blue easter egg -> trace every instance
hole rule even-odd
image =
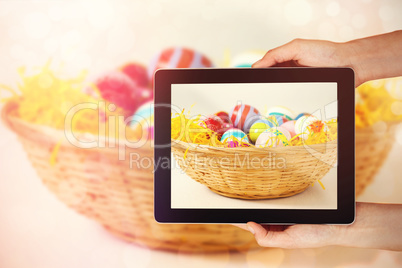
[[[232,137],[240,141],[240,140],[244,142],[249,142],[249,140],[246,134],[242,131],[238,129],[229,129],[222,135],[221,140],[222,142],[226,142],[231,139],[232,139]]]
[[[143,133],[143,135],[148,135],[149,133],[152,139],[153,139],[154,114],[154,105],[152,101],[146,103],[139,107],[131,118],[130,127],[137,130],[137,129],[141,129]]]

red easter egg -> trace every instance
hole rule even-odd
[[[214,115],[205,119],[204,121],[208,129],[209,129],[216,132],[223,128],[224,124],[224,123],[220,117]]]
[[[162,68],[200,68],[213,67],[212,63],[207,57],[200,53],[191,49],[179,47],[174,48],[169,48],[162,51],[157,55],[153,59],[148,68],[148,76],[153,84],[153,76],[156,70]]]
[[[230,118],[228,113],[223,111],[220,111],[214,114],[219,117],[226,123],[230,123]]]
[[[229,123],[224,123],[221,129],[217,130],[218,136],[219,138],[228,130],[232,128],[233,128],[233,124]]]
[[[153,99],[153,93],[150,88],[142,87],[138,87],[135,82],[125,74],[119,71],[113,71],[104,75],[98,79],[95,83],[100,93],[102,98],[126,110],[128,115],[132,115],[136,109],[142,104]]]
[[[150,82],[148,76],[147,70],[145,66],[137,63],[128,63],[120,68],[120,71],[124,73],[131,78],[138,87],[148,87]]]

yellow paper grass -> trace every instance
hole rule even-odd
[[[15,110],[13,115],[31,123],[48,126],[57,129],[65,129],[65,120],[68,113],[73,107],[79,104],[88,104],[90,108],[81,109],[74,113],[71,123],[71,130],[74,132],[99,134],[100,129],[106,129],[113,128],[113,132],[107,131],[103,134],[107,136],[111,133],[119,137],[123,133],[117,133],[124,122],[124,110],[120,108],[108,109],[109,105],[105,101],[103,107],[98,100],[84,93],[83,94],[84,81],[87,72],[83,71],[78,77],[70,79],[62,78],[49,68],[49,63],[32,75],[27,75],[25,68],[20,68],[18,71],[22,81],[18,85],[19,93],[13,89],[5,85],[0,85],[0,89],[12,92],[12,97],[2,100],[9,102],[14,102],[18,104],[18,109]],[[130,138],[137,138],[141,135],[135,131],[127,127],[125,137]],[[115,117],[110,126],[108,120],[103,119],[113,117]]]
[[[361,128],[369,126],[381,121],[392,122],[402,120],[402,77],[397,77],[395,78],[378,80],[366,82],[357,88],[358,96],[357,94],[356,109],[356,127]]]

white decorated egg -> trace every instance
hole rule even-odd
[[[265,147],[277,147],[288,146],[291,138],[291,134],[285,129],[281,127],[273,127],[261,133],[257,139],[255,146],[260,148]]]

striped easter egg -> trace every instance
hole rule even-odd
[[[285,117],[288,120],[286,121],[292,120],[295,116],[294,112],[287,108],[283,106],[274,106],[269,109],[267,113],[267,116],[273,115],[277,115]]]
[[[213,67],[212,63],[207,57],[200,53],[191,49],[180,47],[173,48],[169,48],[162,51],[154,57],[148,67],[148,74],[151,80],[153,80],[153,75],[157,69],[164,68],[204,68]]]
[[[248,133],[250,128],[254,122],[260,119],[261,119],[260,112],[255,108],[249,105],[245,104],[240,104],[233,107],[233,108],[229,114],[229,116],[234,127],[237,128],[241,129],[246,133]]]
[[[143,132],[142,133],[142,138],[144,138],[149,139],[149,138],[153,139],[154,137],[153,131],[154,129],[154,106],[153,101],[151,101],[144,104],[138,108],[134,114],[131,119],[130,127],[135,130]]]
[[[223,134],[221,138],[221,142],[227,142],[228,140],[229,139],[234,138],[240,141],[241,140],[245,142],[249,142],[247,135],[242,131],[238,129],[229,129]]]
[[[238,129],[229,129],[222,135],[221,142],[225,143],[229,148],[233,148],[246,145],[246,147],[249,143],[249,140],[246,134],[242,131]]]

